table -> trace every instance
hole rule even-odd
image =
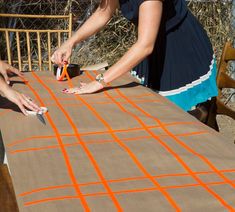
[[[61,92],[63,88],[68,87],[69,82],[57,82],[51,72],[33,72],[24,74],[29,81],[27,84],[16,78],[13,87],[31,96],[42,106],[48,107],[49,111],[45,117],[47,124],[43,125],[36,117],[25,117],[13,106],[8,104],[9,110],[2,104],[0,111],[0,125],[18,204],[20,211],[27,212],[41,211],[46,212],[111,211],[235,211],[235,145],[228,141],[218,133],[204,125],[161,96],[133,81],[132,77],[127,75],[112,83],[110,88],[106,88],[104,92],[88,95],[66,95]],[[84,71],[81,76],[74,78],[70,84],[74,86],[80,81],[86,82],[95,78],[96,71]]]

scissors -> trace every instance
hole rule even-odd
[[[66,61],[64,61],[64,65],[62,70],[62,67],[58,67],[56,73],[56,79],[59,81],[63,81],[65,77],[68,79],[70,79],[67,69],[68,65],[68,62]]]
[[[39,113],[41,112],[37,113],[36,115],[39,120],[40,121],[45,125],[46,125],[45,118],[44,120],[43,113]]]
[[[28,115],[36,115],[39,121],[45,125],[46,125],[46,124],[43,114],[49,111],[48,110],[46,107],[40,107],[40,110],[38,112],[26,110],[26,111]]]

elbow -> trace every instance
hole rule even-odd
[[[96,23],[102,25],[102,26],[107,24],[111,18],[112,16],[109,14],[103,13],[105,12],[98,11],[96,14],[96,18],[95,16],[96,19]]]
[[[138,47],[140,52],[142,52],[143,56],[146,57],[152,54],[152,53],[154,49],[154,44],[150,43],[139,43],[137,42]]]
[[[154,49],[154,45],[150,45],[145,47],[145,52],[146,56],[147,56],[151,55]]]
[[[98,21],[100,21],[104,23],[108,23],[108,21],[112,18],[113,12],[108,10],[104,8],[99,8],[101,7],[97,8],[96,12],[95,13],[97,22]]]

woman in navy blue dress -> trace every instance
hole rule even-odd
[[[197,20],[188,9],[185,0],[102,0],[97,10],[71,38],[67,41],[53,54],[52,59],[54,63],[61,64],[70,57],[73,46],[100,30],[110,19],[117,8],[120,7],[123,15],[129,20],[138,26],[138,37],[137,41],[118,62],[111,67],[102,75],[98,75],[95,81],[87,84],[83,84],[79,87],[64,90],[65,93],[74,93],[78,94],[91,93],[95,92],[101,89],[109,83],[132,69],[132,74],[138,78],[142,84],[154,90],[167,98],[186,111],[190,111],[194,107],[201,103],[206,101],[212,97],[217,95],[216,78],[216,67],[215,60],[211,44],[205,31]]]

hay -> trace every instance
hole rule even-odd
[[[99,33],[76,47],[71,61],[84,65],[92,64],[107,61],[112,64],[119,59],[136,40],[136,30],[134,25],[129,22],[117,12],[107,26]],[[217,58],[219,58],[221,53],[222,47],[226,40],[234,40],[234,30],[231,26],[232,14],[231,10],[232,6],[231,1],[211,0],[198,1],[192,0],[188,2],[189,7],[202,24],[207,31],[213,45]],[[75,16],[73,30],[75,30],[81,26],[84,22],[92,13],[98,5],[99,0],[36,0],[15,0],[7,1],[0,0],[0,12],[6,12],[11,11],[11,13],[40,14],[59,14],[57,15],[66,14],[71,11]],[[27,27],[35,26],[35,23],[27,23],[23,20],[19,20],[23,25]],[[63,24],[59,23],[54,27],[56,28],[63,27]],[[42,26],[50,28],[51,24],[50,22],[47,26],[44,22]]]
[[[127,21],[120,13],[115,14],[115,15],[106,28],[96,35],[87,41],[80,45],[74,50],[73,61],[86,65],[98,62],[106,61],[110,64],[115,63],[132,45],[136,40],[136,31],[135,26]],[[205,1],[201,2],[191,1],[187,4],[194,15],[195,15],[204,27],[208,34],[212,43],[217,59],[220,57],[223,45],[227,40],[233,41],[234,37],[234,31],[231,27],[232,14],[231,10],[232,6],[232,3],[228,1],[226,2],[216,1]]]

